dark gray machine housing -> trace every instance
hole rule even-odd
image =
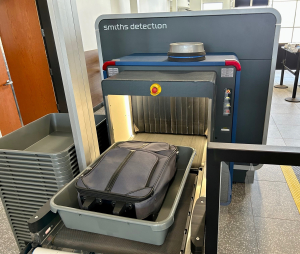
[[[240,9],[194,12],[160,13],[127,14],[115,15],[101,15],[96,22],[96,29],[100,63],[111,60],[135,53],[167,53],[171,42],[200,41],[204,43],[206,52],[211,53],[234,53],[238,58],[242,67],[239,106],[237,121],[237,130],[236,143],[265,144],[267,135],[271,101],[273,81],[278,47],[278,42],[281,19],[280,15],[274,8],[259,8],[255,9]]]

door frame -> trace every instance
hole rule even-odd
[[[8,85],[12,86],[11,87],[14,99],[14,101],[16,105],[17,110],[21,124],[21,126],[24,126],[22,118],[20,111],[20,110],[16,96],[13,83],[9,70],[8,65],[7,63],[5,54],[1,39],[0,37],[0,51],[1,51],[0,53],[2,54],[6,69],[9,83]]]
[[[53,85],[56,98],[58,111],[61,113],[68,113],[68,109],[67,106],[65,93],[63,85],[62,74],[61,74],[59,62],[56,49],[54,37],[51,22],[48,5],[47,0],[35,0],[36,2],[37,10],[39,18],[42,33],[48,62]]]

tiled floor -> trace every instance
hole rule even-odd
[[[10,225],[7,218],[2,202],[0,202],[0,253],[3,254],[9,253],[10,254],[18,254],[19,252],[15,239],[11,230]]]
[[[300,228],[300,216],[279,165],[264,165],[260,170],[256,172],[254,184],[235,184],[233,188],[233,194],[232,203],[226,207],[221,207],[220,221],[219,254],[249,254],[253,253],[268,254],[288,254],[299,253],[300,236],[299,232]],[[290,86],[285,90],[274,89],[267,145],[277,145],[300,146],[300,104],[292,104],[283,99],[292,95],[293,76],[287,72],[285,80],[285,84]],[[2,205],[0,202],[0,254],[17,254],[19,253]],[[279,84],[280,72],[276,71],[275,84]]]
[[[254,184],[235,184],[233,187],[233,194],[232,203],[226,207],[221,207],[220,217],[219,254],[227,253],[234,254],[248,254],[252,253],[271,254],[279,253],[284,254],[300,253],[299,247],[300,241],[300,216],[279,165],[264,165],[261,169],[256,172]],[[293,77],[290,73],[286,73],[284,83],[289,86],[287,89],[274,89],[272,103],[267,145],[292,146],[300,146],[300,104],[286,102],[284,99],[291,96],[294,81]],[[275,80],[275,84],[279,84],[280,78],[280,71],[276,71]]]

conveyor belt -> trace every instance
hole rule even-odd
[[[204,159],[203,157],[205,146],[206,148],[207,138],[204,136],[198,136],[184,135],[162,134],[142,133],[138,133],[131,139],[134,140],[140,141],[165,142],[178,146],[186,146],[194,148],[196,151],[196,155],[193,161],[192,168],[197,168],[201,167]]]
[[[69,229],[64,227],[59,232],[53,241],[53,244],[58,247],[64,248],[68,248],[93,252],[107,254],[143,254],[141,253],[150,254],[169,254],[180,253],[189,209],[194,188],[194,184],[196,179],[196,174],[189,174],[177,210],[173,226],[171,227],[164,244],[161,246],[152,245],[118,238]]]

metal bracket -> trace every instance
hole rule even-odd
[[[126,207],[126,203],[124,202],[116,202],[116,203],[113,210],[113,214],[116,215],[120,216],[121,215],[125,212]]]
[[[6,83],[3,84],[3,86],[13,85],[13,82],[9,80],[7,80]]]
[[[205,197],[200,197],[196,202],[193,214],[191,226],[191,250],[193,254],[200,254],[204,253],[204,246],[205,226],[205,216],[206,208],[205,201],[206,201]]]
[[[33,246],[33,247],[45,245],[49,245],[55,237],[56,235],[59,231],[64,225],[59,216],[57,216],[47,225],[41,230],[39,232],[32,234]]]

